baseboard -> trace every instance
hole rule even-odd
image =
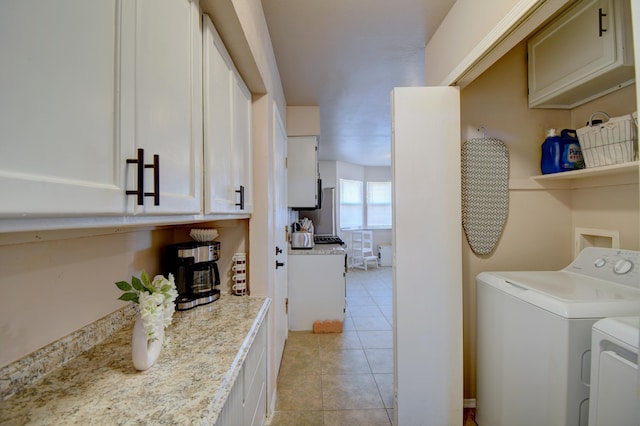
[[[475,408],[476,406],[476,399],[474,398],[472,399],[464,399],[463,402],[463,408]]]

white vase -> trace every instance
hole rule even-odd
[[[162,348],[164,339],[164,327],[160,327],[156,332],[157,339],[152,341],[148,340],[147,334],[145,330],[142,318],[138,315],[133,329],[132,344],[132,358],[134,367],[139,371],[143,371],[148,369],[155,363],[158,358]]]

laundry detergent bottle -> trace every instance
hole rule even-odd
[[[560,136],[557,136],[556,129],[552,128],[547,130],[547,136],[542,146],[541,170],[543,174],[555,173],[580,169],[584,168],[584,163],[579,142],[577,138],[575,130],[567,129],[562,130]]]

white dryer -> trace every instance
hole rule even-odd
[[[592,341],[591,385],[590,392],[589,426],[617,426],[640,425],[640,403],[638,367],[638,349],[640,341],[640,317],[628,317],[608,318],[597,321],[593,326]]]
[[[640,252],[634,251],[591,247],[584,249],[570,265],[560,271],[483,272],[477,276],[477,384],[476,419],[479,426],[521,426],[560,425],[587,426],[589,412],[589,387],[591,363],[591,333],[593,324],[598,320],[607,317],[637,315],[640,309]]]

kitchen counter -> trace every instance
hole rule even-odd
[[[290,245],[289,246],[288,254],[291,255],[345,255],[347,250],[346,246],[338,244],[316,244],[313,248],[309,249],[292,249]]]
[[[270,298],[223,295],[219,301],[187,311],[179,311],[174,314],[173,324],[165,330],[169,341],[162,351],[155,365],[143,373],[134,369],[131,358],[132,322],[103,341],[0,403],[0,425],[36,424],[40,425],[69,424],[214,424],[225,403],[259,327],[265,320],[270,303]]]

